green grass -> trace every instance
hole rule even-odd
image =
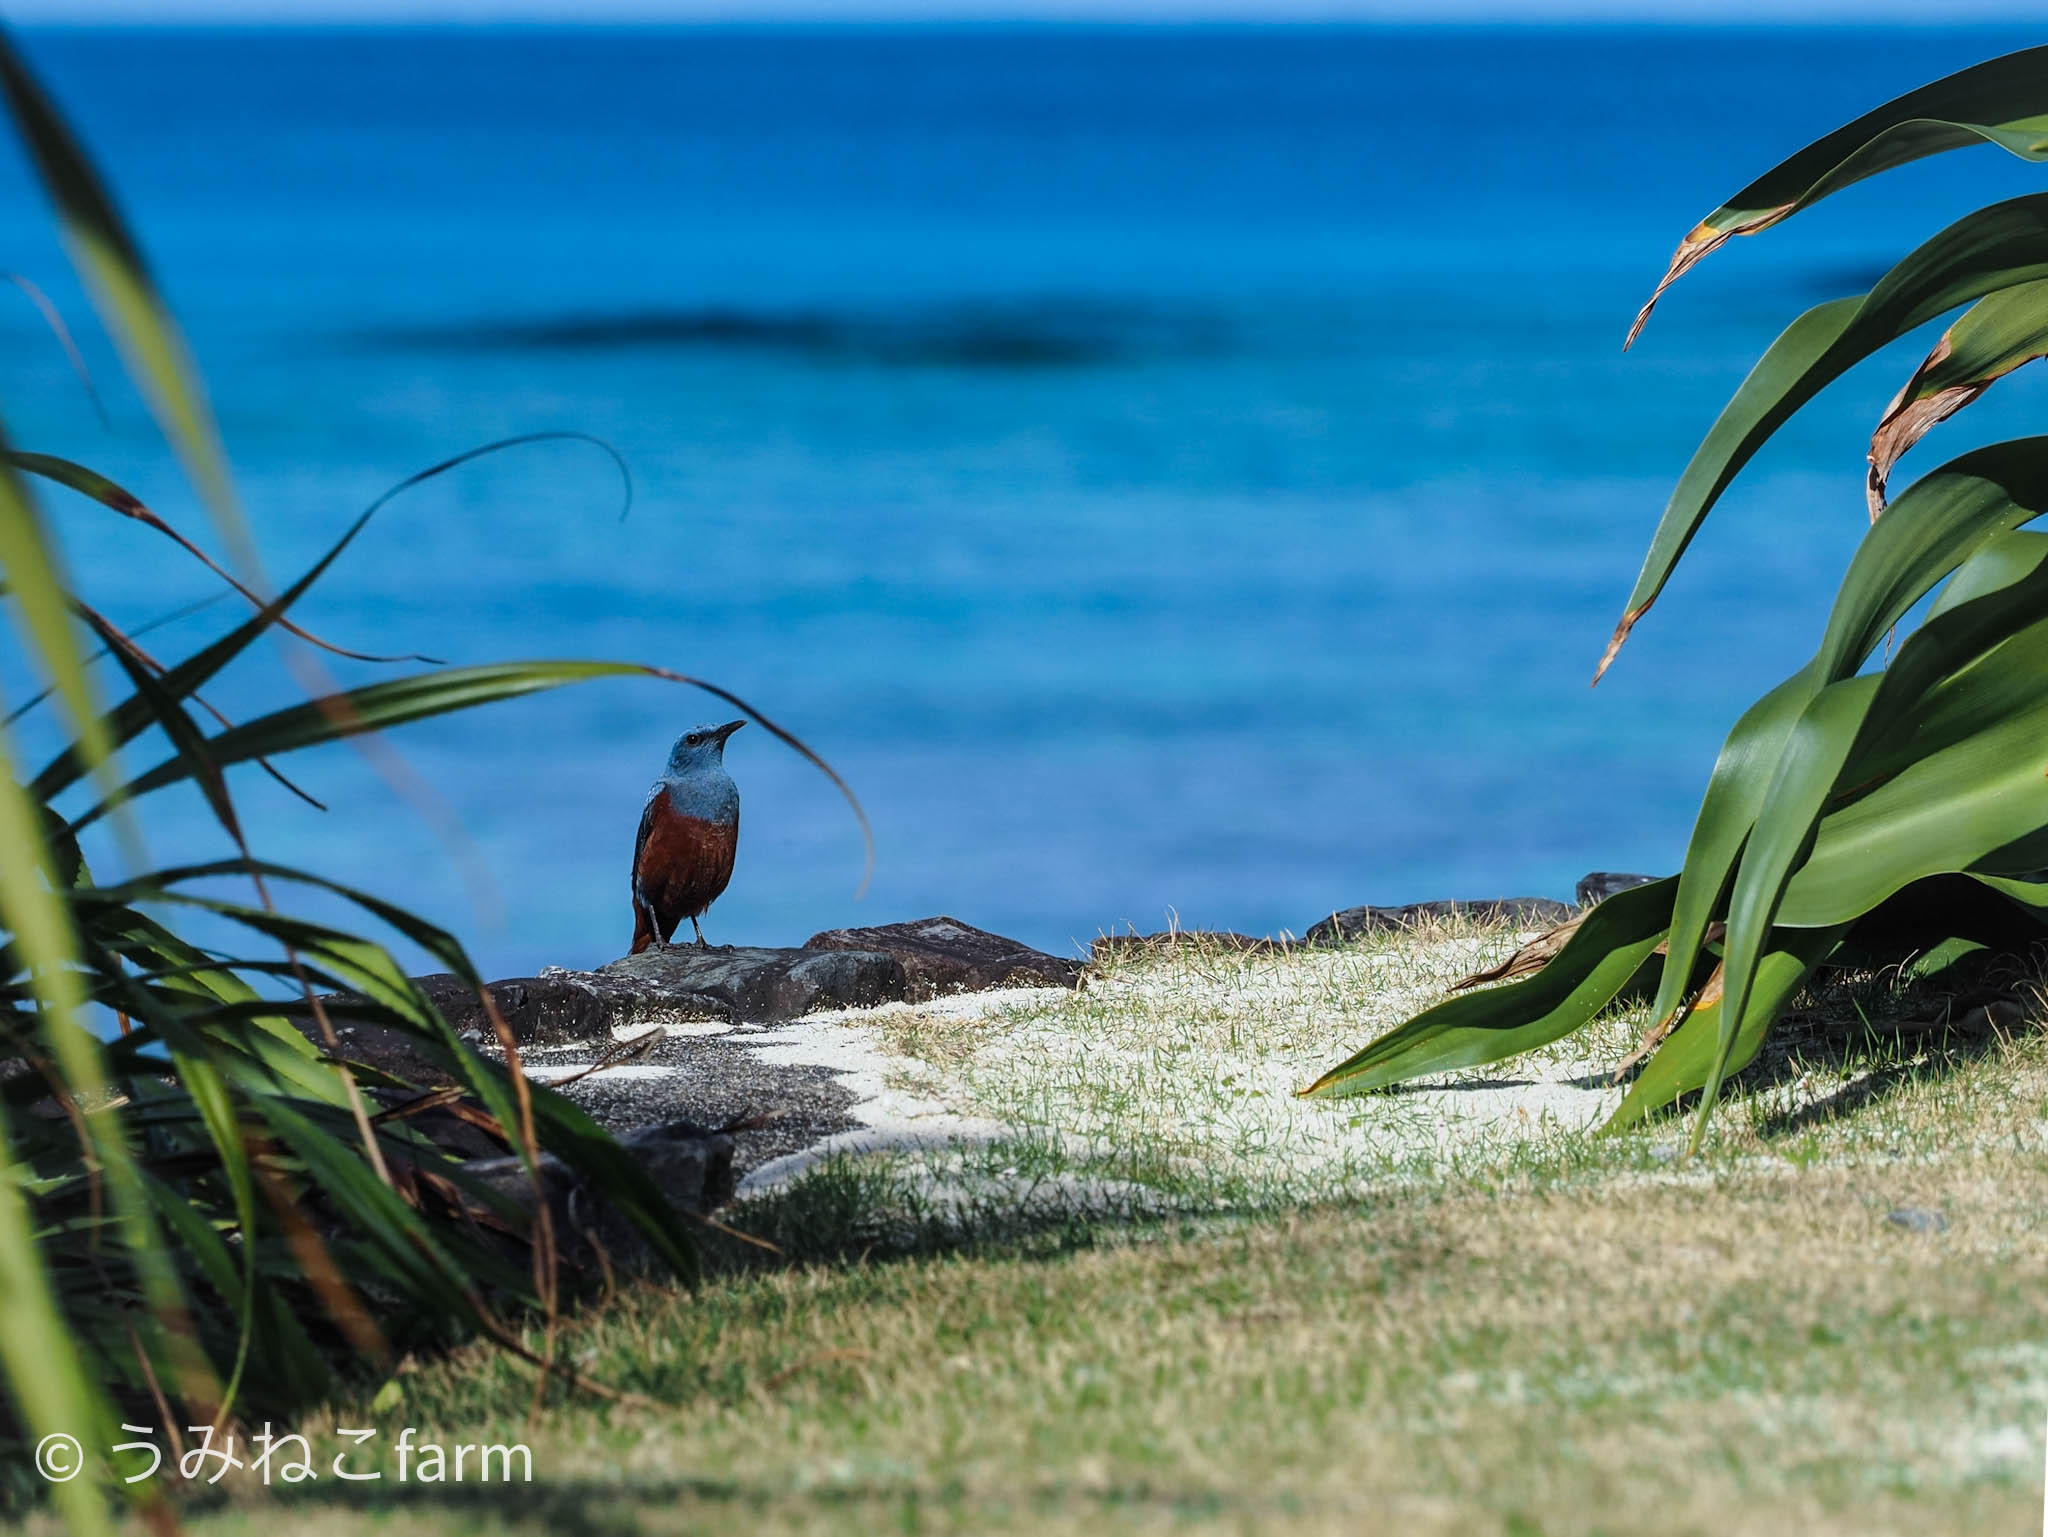
[[[2023,1022],[1993,1033],[1897,1029],[1949,1007],[1948,995],[1860,977],[1804,998],[1782,1045],[1752,1068],[1694,1164],[1672,1159],[1679,1122],[1606,1141],[1532,1118],[1431,1137],[1403,1096],[1266,1108],[1233,1092],[1313,1057],[1506,938],[1466,932],[1275,960],[1192,955],[1133,963],[1080,995],[950,1014],[883,1012],[874,1021],[912,1076],[944,1071],[963,1103],[1012,1127],[989,1146],[825,1165],[727,1215],[785,1252],[722,1243],[701,1293],[629,1286],[568,1324],[560,1349],[585,1372],[649,1401],[627,1407],[554,1391],[533,1421],[531,1373],[484,1348],[416,1364],[302,1426],[417,1426],[427,1440],[530,1444],[538,1480],[529,1486],[316,1483],[266,1497],[245,1485],[194,1516],[198,1532],[590,1533],[1192,1530],[1415,1533],[1968,1532],[2029,1530],[2037,1519],[2048,1382],[2048,1039]],[[1641,1023],[1619,1014],[1596,1033],[1620,1057]],[[2018,972],[1970,985],[2035,997]],[[1510,1076],[1575,1070],[1564,1053]]]

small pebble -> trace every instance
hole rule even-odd
[[[1921,1208],[1902,1207],[1891,1210],[1887,1215],[1887,1221],[1915,1232],[1943,1232],[1949,1227],[1946,1217],[1941,1213]]]

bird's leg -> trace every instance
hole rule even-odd
[[[694,915],[691,920],[695,934],[695,945],[700,949],[708,948],[701,931],[701,927],[697,919]]]
[[[651,909],[642,904],[636,884],[633,906],[636,922],[636,940],[638,923],[645,922],[649,937],[646,949],[658,952],[669,948],[668,941],[662,937],[659,925]]]

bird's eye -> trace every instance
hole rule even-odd
[[[686,745],[695,746],[701,744],[701,738],[696,734],[690,734],[686,739]]]

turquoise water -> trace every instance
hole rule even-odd
[[[1860,460],[1870,424],[1931,338],[1918,337],[1836,389],[1759,460],[1601,689],[1585,688],[1672,478],[1754,355],[1799,308],[1854,288],[1974,201],[2041,188],[2040,172],[1986,150],[1911,170],[1721,254],[1676,291],[1632,355],[1619,340],[1680,232],[1781,154],[1901,88],[2032,38],[1989,31],[963,30],[31,33],[26,44],[108,168],[194,341],[273,572],[294,571],[385,485],[442,456],[501,435],[565,428],[604,436],[630,462],[637,496],[621,522],[616,474],[594,449],[545,444],[484,462],[392,505],[304,608],[305,620],[341,643],[473,661],[520,655],[638,658],[719,680],[805,736],[849,778],[874,820],[879,864],[863,900],[855,825],[824,780],[757,730],[731,744],[745,806],[738,876],[705,926],[712,940],[794,944],[817,928],[946,912],[1059,950],[1122,923],[1301,929],[1336,905],[1508,892],[1565,895],[1584,869],[1674,866],[1719,738],[1740,707],[1803,660],[1862,521]],[[724,708],[665,685],[613,683],[511,704],[394,738],[440,812],[413,808],[345,747],[299,761],[322,815],[250,772],[238,782],[258,848],[378,889],[458,928],[493,975],[607,960],[630,936],[625,872],[642,795],[675,734]],[[99,464],[174,518],[199,520],[102,341],[85,340],[111,416],[103,427],[26,304],[0,307],[0,400],[18,442]],[[62,509],[73,564],[112,615],[137,623],[208,591],[205,577],[84,504]],[[0,169],[3,260],[84,314],[24,174]],[[2026,427],[2040,398],[2022,375],[1916,456]],[[169,799],[150,839],[159,859],[216,849],[198,804]],[[269,656],[217,691],[231,715],[292,689]],[[151,637],[174,654],[224,622],[222,606]]]

